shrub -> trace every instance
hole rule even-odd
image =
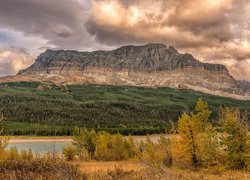
[[[73,135],[73,145],[75,146],[79,157],[82,157],[82,152],[85,148],[86,149],[90,157],[92,158],[96,149],[97,133],[93,130],[89,131],[85,128],[75,128]]]
[[[74,146],[70,145],[68,146],[63,148],[62,150],[63,154],[67,161],[72,161],[76,155],[76,150]]]
[[[81,173],[77,167],[71,164],[61,161],[53,161],[42,158],[38,158],[31,161],[19,160],[9,160],[2,162],[0,162],[0,179],[51,179],[49,180],[55,179],[76,180],[83,179],[87,179],[86,175]]]
[[[29,151],[23,150],[20,152],[20,158],[23,160],[28,160],[28,161],[33,159],[33,154],[30,148]]]
[[[130,137],[127,139],[118,134],[116,135],[109,135],[111,134],[104,132],[100,132],[102,133],[98,133],[97,144],[95,154],[95,158],[99,160],[124,160],[135,157],[137,153],[137,151],[136,146],[132,137]]]
[[[165,136],[161,136],[159,141],[155,143],[150,140],[150,138],[148,138],[146,142],[141,144],[140,146],[141,152],[141,159],[144,163],[155,166],[163,165],[167,167],[170,167],[172,164],[173,159],[172,158],[172,152],[171,143],[170,139],[166,138]]]
[[[85,160],[96,158],[94,159],[101,160],[123,160],[135,157],[137,153],[137,149],[134,141],[132,137],[127,138],[129,139],[124,138],[121,134],[112,135],[106,132],[99,132],[97,133],[93,130],[89,131],[85,128],[76,128],[75,133],[74,131],[73,143],[72,143],[75,148],[77,152],[77,155],[82,159],[87,159]],[[87,154],[86,156],[86,152],[87,150]]]

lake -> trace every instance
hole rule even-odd
[[[47,152],[53,152],[57,151],[58,153],[62,153],[62,148],[67,146],[68,145],[72,143],[68,141],[63,142],[63,141],[58,142],[56,141],[50,141],[42,142],[38,141],[40,142],[11,142],[9,143],[7,148],[10,149],[12,147],[16,147],[18,151],[25,150],[29,151],[27,150],[31,149],[34,154],[43,154]]]
[[[32,139],[27,138],[27,139],[14,138],[10,140],[7,148],[16,147],[18,151],[31,149],[34,154],[43,154],[49,152],[53,152],[57,151],[58,153],[62,153],[62,148],[67,146],[71,144],[72,140],[71,138],[67,138],[63,139],[59,138],[50,139],[44,138],[36,138]],[[134,140],[139,143],[141,141],[145,141],[147,140],[147,136],[133,136]],[[151,140],[151,141],[156,142],[159,140],[160,136],[161,135],[151,135],[149,136]],[[168,137],[170,136],[166,135],[164,136]]]

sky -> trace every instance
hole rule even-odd
[[[197,59],[203,62],[224,64],[228,68],[230,73],[235,79],[250,80],[250,0],[0,0],[0,76],[14,74],[32,64],[38,55],[48,49],[69,49],[82,51],[105,50],[109,50],[117,48],[124,45],[140,45],[154,42],[174,46],[180,53],[191,53]]]

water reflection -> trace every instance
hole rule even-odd
[[[27,142],[9,143],[9,144],[7,148],[10,149],[12,147],[16,147],[18,151],[24,150],[28,151],[30,148],[34,154],[42,154],[48,152],[55,152],[62,153],[62,148],[65,147],[71,143],[69,142],[61,142],[49,141],[47,142]]]

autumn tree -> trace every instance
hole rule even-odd
[[[182,117],[179,119],[178,124],[178,131],[182,139],[182,144],[185,152],[187,152],[190,157],[192,165],[192,166],[197,167],[200,165],[200,162],[198,154],[198,136],[200,132],[198,128],[196,127],[198,127],[194,121],[191,116],[190,117],[187,113],[183,113]]]
[[[248,129],[247,127],[248,123],[248,119],[247,112],[242,112],[241,113],[239,109],[229,108],[222,108],[220,111],[220,119],[223,124],[224,132],[226,133],[224,137],[223,138],[223,145],[225,146],[225,150],[227,155],[226,160],[227,167],[233,169],[245,169],[247,166],[247,153],[249,153],[249,147],[247,146],[248,134]]]
[[[119,134],[113,135],[108,134],[110,133],[104,132],[99,132],[97,141],[95,154],[95,158],[99,160],[124,160],[135,157],[137,153],[137,151],[135,143],[133,137],[125,138]]]
[[[77,153],[81,159],[82,155],[82,152],[85,150],[87,150],[88,153],[91,158],[92,158],[96,149],[97,135],[97,133],[93,130],[88,131],[86,128],[75,128],[74,132],[73,133],[73,140],[72,144],[76,147]]]
[[[203,162],[205,162],[205,158],[202,157],[202,150],[205,150],[204,146],[209,144],[204,143],[209,141],[212,141],[209,143],[213,144],[215,139],[215,134],[211,133],[213,131],[213,127],[211,125],[208,121],[209,118],[211,114],[211,112],[208,108],[208,104],[200,98],[201,99],[198,99],[195,107],[193,111],[189,114],[185,112],[182,115],[178,122],[178,133],[180,134],[181,140],[181,144],[183,147],[184,153],[187,153],[191,162],[192,166],[195,168],[197,168],[202,165]],[[207,157],[207,159],[211,159],[209,158]]]
[[[141,159],[143,162],[153,166],[159,166],[163,165],[167,167],[173,166],[172,165],[173,158],[172,155],[171,140],[162,135],[159,140],[160,141],[156,142],[151,141],[149,137],[148,137],[146,141],[141,143],[140,145],[141,153]]]
[[[102,133],[99,133],[97,142],[95,154],[95,158],[98,160],[108,160],[112,159],[110,158],[111,154],[111,151],[109,147],[111,147],[110,143],[111,141],[111,135],[109,133],[105,132],[100,132]]]
[[[8,141],[9,139],[5,137],[1,137],[1,136],[3,132],[3,127],[2,123],[4,119],[4,118],[3,114],[0,114],[0,154],[3,153],[3,152],[5,149],[8,143]]]

